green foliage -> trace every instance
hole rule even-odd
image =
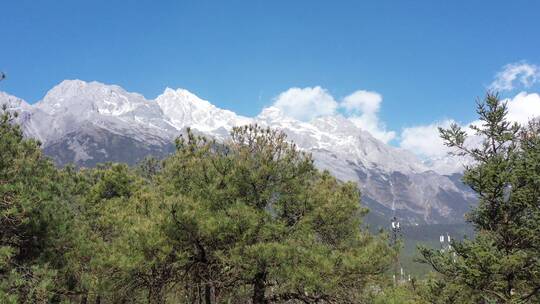
[[[0,117],[0,302],[27,303],[46,303],[57,300],[61,295],[70,293],[69,287],[62,272],[66,264],[64,253],[71,244],[69,237],[73,231],[72,219],[74,215],[68,202],[71,192],[64,192],[66,184],[72,181],[68,175],[69,169],[62,171],[57,170],[51,161],[43,156],[37,141],[24,139],[21,129],[12,122],[15,116],[4,109]]]
[[[479,204],[467,217],[476,229],[476,238],[460,242],[454,242],[452,250],[443,252],[421,248],[424,262],[429,264],[442,276],[441,281],[431,284],[433,292],[446,286],[458,293],[464,292],[471,295],[471,302],[500,303],[538,303],[540,299],[540,228],[538,224],[540,219],[540,134],[538,124],[533,122],[527,127],[523,128],[506,120],[507,109],[505,103],[500,101],[497,95],[488,94],[484,102],[479,104],[477,111],[480,117],[481,125],[470,126],[483,140],[481,147],[471,148],[466,145],[466,133],[457,126],[441,131],[441,135],[449,147],[457,148],[459,154],[466,155],[475,161],[475,165],[467,168],[463,181],[479,195]]]
[[[398,252],[388,245],[388,237],[363,230],[361,219],[368,211],[359,205],[360,194],[355,184],[339,182],[327,172],[317,171],[310,156],[289,143],[283,133],[254,125],[234,129],[228,142],[220,143],[188,132],[176,141],[176,153],[162,161],[148,158],[133,169],[124,164],[106,163],[91,169],[57,168],[42,153],[38,142],[24,138],[20,128],[13,123],[14,116],[4,109],[0,122],[0,302],[5,303],[533,303],[540,302],[539,229],[540,161],[540,124],[532,122],[525,129],[505,121],[506,107],[495,95],[488,95],[484,103],[479,104],[478,111],[482,124],[471,127],[485,140],[480,147],[471,148],[466,144],[467,134],[456,125],[440,132],[447,144],[477,162],[465,172],[464,180],[479,196],[479,204],[467,217],[477,232],[474,238],[452,243],[452,249],[443,251],[421,248],[422,260],[438,273],[422,281],[391,282],[388,270]]]
[[[387,287],[383,290],[375,295],[372,302],[374,304],[415,304],[426,303],[419,297],[415,291],[415,286],[407,284],[400,285],[391,287]]]
[[[50,298],[48,284],[51,274],[46,271],[46,265],[38,266],[36,261],[46,238],[40,228],[46,224],[43,220],[44,215],[40,208],[50,196],[50,190],[47,184],[47,176],[52,166],[42,156],[37,141],[24,140],[20,128],[12,123],[14,116],[4,108],[0,117],[0,301],[9,303],[44,302]]]
[[[420,249],[422,260],[437,272],[423,281],[393,282],[387,272],[398,253],[384,234],[371,234],[362,228],[362,218],[368,211],[359,205],[360,194],[355,184],[341,182],[314,167],[312,158],[289,142],[283,133],[253,125],[234,129],[228,142],[220,143],[188,132],[176,141],[176,152],[162,161],[148,158],[133,169],[124,164],[106,163],[91,169],[57,168],[42,153],[38,142],[25,138],[5,106],[0,117],[0,303],[388,303],[538,303],[540,298],[540,123],[533,122],[523,128],[506,120],[506,105],[495,95],[489,94],[478,107],[481,124],[470,127],[484,140],[481,146],[471,148],[467,143],[467,133],[456,125],[440,132],[447,145],[456,149],[455,153],[470,157],[476,164],[466,169],[464,180],[479,196],[479,205],[466,217],[476,230],[475,238],[452,242],[451,250]]]
[[[311,157],[290,144],[283,133],[255,126],[239,127],[232,132],[230,141],[220,144],[190,132],[176,142],[177,152],[163,161],[145,159],[136,169],[120,164],[107,163],[92,169],[77,170],[70,166],[58,170],[42,153],[37,142],[24,138],[12,115],[4,111],[0,121],[0,230],[0,302],[5,303],[344,303],[369,303],[374,290],[387,283],[385,272],[397,253],[387,245],[387,238],[361,230],[361,218],[368,211],[359,205],[359,191],[353,183],[340,183],[328,173],[316,171]]]
[[[197,289],[204,291],[202,295],[206,302],[215,297],[217,301],[240,299],[257,303],[293,301],[331,301],[352,302],[367,283],[377,279],[389,265],[391,252],[383,239],[376,238],[360,230],[360,216],[366,212],[358,206],[359,194],[354,185],[339,183],[326,172],[320,173],[314,168],[312,159],[287,142],[283,133],[254,126],[247,126],[233,130],[231,142],[221,145],[189,133],[187,138],[177,141],[177,153],[164,162],[160,183],[167,200],[171,202],[171,221],[167,234],[192,262],[185,265]]]

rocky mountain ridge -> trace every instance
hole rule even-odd
[[[175,90],[168,88],[154,100],[149,100],[140,94],[128,92],[118,86],[78,80],[66,80],[49,91],[44,98],[32,106],[23,100],[5,93],[0,93],[0,104],[7,104],[10,109],[20,113],[19,122],[27,136],[39,139],[43,144],[44,151],[60,165],[73,162],[81,166],[91,166],[103,161],[122,161],[134,164],[149,154],[162,158],[173,151],[172,141],[188,127],[219,140],[225,140],[233,127],[253,123],[283,130],[300,148],[312,153],[318,167],[328,170],[340,179],[358,182],[365,202],[371,208],[373,216],[385,219],[395,214],[412,224],[460,222],[474,199],[473,195],[460,184],[459,178],[434,171],[435,166],[428,165],[409,151],[385,144],[359,128],[347,118],[339,115],[315,118],[312,122],[303,122],[288,117],[277,108],[267,107],[256,117],[245,117],[217,107],[184,89]]]

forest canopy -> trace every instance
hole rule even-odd
[[[4,111],[0,123],[0,180],[2,235],[0,242],[0,298],[3,303],[243,303],[355,303],[364,301],[373,288],[381,285],[395,253],[383,235],[373,235],[361,229],[361,218],[368,211],[359,205],[359,192],[355,184],[339,182],[327,172],[317,171],[310,156],[289,143],[284,133],[254,125],[233,129],[229,142],[219,143],[189,131],[176,141],[176,153],[163,160],[149,158],[132,168],[124,164],[109,163],[90,169],[58,168],[42,153],[38,141],[24,138],[11,113]]]

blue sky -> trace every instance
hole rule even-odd
[[[148,1],[83,1],[69,0],[41,1],[9,0],[0,2],[0,68],[10,77],[0,84],[0,89],[32,103],[42,98],[46,91],[64,79],[94,80],[119,85],[130,91],[140,92],[148,98],[154,98],[167,87],[187,89],[221,107],[249,116],[257,115],[262,108],[273,103],[276,96],[292,87],[322,87],[338,101],[358,90],[374,91],[382,96],[382,103],[377,114],[388,130],[396,130],[450,118],[465,122],[474,120],[474,99],[483,94],[504,66],[513,63],[540,64],[540,2],[530,1]]]

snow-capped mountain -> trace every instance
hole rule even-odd
[[[0,105],[4,106],[4,105],[8,108],[13,110],[22,111],[30,109],[31,106],[28,103],[21,99],[15,96],[13,96],[4,92],[0,92],[0,101],[2,102]]]
[[[72,162],[82,166],[91,166],[103,161],[122,161],[134,164],[149,154],[162,157],[173,151],[173,141],[186,127],[224,141],[234,126],[255,123],[283,130],[300,148],[312,153],[318,167],[327,169],[340,179],[357,182],[362,190],[363,200],[370,208],[374,217],[388,218],[393,213],[412,223],[460,222],[474,199],[472,195],[449,170],[441,174],[433,170],[434,166],[427,164],[409,151],[384,144],[346,118],[338,115],[317,118],[310,122],[302,122],[288,117],[278,109],[273,107],[266,108],[257,117],[247,118],[217,107],[184,89],[173,90],[168,88],[154,100],[148,100],[140,94],[127,92],[119,86],[76,80],[66,80],[50,90],[42,100],[33,105],[5,93],[0,93],[0,104],[8,104],[8,108],[21,113],[18,119],[27,135],[41,140],[45,152],[61,165]]]
[[[300,122],[286,117],[278,109],[271,107],[266,109],[255,119],[260,123],[284,130],[291,139],[300,147],[312,153],[319,168],[328,170],[341,180],[354,181],[358,183],[362,191],[364,200],[374,213],[387,216],[395,210],[397,214],[413,223],[422,222],[443,222],[449,219],[462,219],[462,215],[467,211],[474,198],[456,176],[439,174],[409,151],[384,144],[369,133],[360,129],[347,118],[340,116],[332,116],[316,118],[310,123]]]
[[[233,126],[248,124],[254,121],[249,118],[240,116],[230,111],[217,108],[209,102],[201,99],[187,90],[183,89],[174,90],[167,88],[164,93],[157,97],[155,101],[163,111],[164,116],[177,130],[181,130],[187,127],[190,127],[199,131],[213,135],[222,139],[228,135]]]

